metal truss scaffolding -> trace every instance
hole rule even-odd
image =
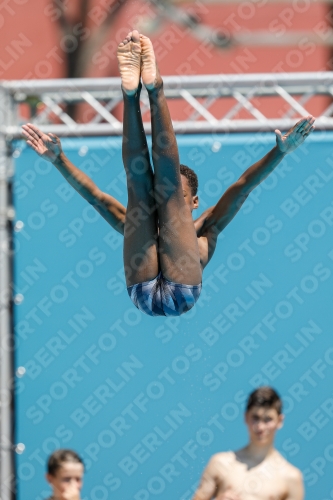
[[[174,121],[175,133],[202,133],[244,131],[268,131],[277,128],[283,129],[290,128],[295,121],[295,117],[307,115],[306,105],[315,96],[327,96],[331,101],[333,94],[333,72],[320,72],[316,73],[261,74],[233,75],[173,76],[164,77],[165,94],[169,102],[173,101],[186,103],[186,118],[180,121]],[[35,112],[28,120],[39,126],[46,132],[52,132],[61,136],[91,136],[122,135],[122,124],[117,114],[116,109],[122,98],[119,78],[96,79],[8,81],[2,83],[0,87],[4,96],[3,102],[7,109],[8,122],[0,124],[0,132],[8,139],[20,137],[20,125],[25,120],[19,115],[23,103]],[[85,115],[90,117],[90,122],[78,123],[66,112],[69,104],[85,103]],[[317,119],[316,126],[333,129],[333,105],[329,105]],[[276,106],[276,116],[267,117],[261,109],[265,109],[264,101],[268,96],[279,99],[280,105]],[[214,112],[219,102],[228,99],[234,103],[220,117]],[[143,111],[148,109],[147,93],[143,91],[141,96]],[[240,111],[246,109],[249,118],[239,118]],[[146,132],[150,133],[150,121],[144,123]]]
[[[122,123],[119,118],[118,104],[123,100],[119,78],[96,79],[7,81],[0,83],[0,347],[0,459],[0,500],[13,500],[13,453],[15,449],[12,424],[13,420],[12,389],[14,377],[11,346],[13,342],[11,310],[12,304],[11,267],[11,220],[14,214],[11,204],[12,152],[12,141],[21,137],[21,124],[27,121],[37,124],[44,132],[52,132],[63,137],[108,136],[122,134]],[[291,127],[298,117],[308,115],[307,106],[313,98],[322,97],[320,106],[323,110],[315,123],[317,128],[333,129],[333,72],[313,73],[263,74],[231,75],[173,76],[164,77],[164,89],[168,101],[178,105],[170,108],[186,119],[174,120],[175,131],[179,134],[197,133],[242,132],[270,131],[276,129],[285,130]],[[89,116],[89,122],[79,123],[72,118],[72,105],[84,103],[82,116]],[[143,90],[141,97],[143,113],[149,109],[148,95]],[[146,132],[150,132],[149,114],[144,113],[144,125]],[[270,117],[264,115],[265,109],[269,109]],[[272,106],[267,105],[267,98],[271,99]]]

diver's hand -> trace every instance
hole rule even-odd
[[[293,151],[303,143],[309,134],[313,131],[314,127],[314,122],[315,120],[313,116],[310,115],[298,121],[287,133],[283,135],[279,130],[275,130],[277,146],[281,152],[285,154],[289,153]]]
[[[47,134],[43,133],[38,127],[32,124],[28,123],[27,125],[23,125],[22,129],[22,133],[27,140],[27,144],[39,155],[46,160],[53,162],[58,159],[62,151],[61,143],[59,138],[55,135],[51,133]]]

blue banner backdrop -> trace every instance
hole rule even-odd
[[[43,500],[50,492],[44,477],[46,457],[57,447],[74,448],[84,459],[87,471],[82,496],[88,500],[140,500],[161,499],[190,500],[206,463],[213,453],[246,445],[247,435],[243,420],[244,402],[251,389],[269,383],[283,395],[286,422],[278,434],[276,445],[286,458],[303,471],[307,498],[332,500],[333,446],[333,343],[332,339],[333,273],[333,132],[315,132],[300,149],[290,155],[252,194],[239,213],[222,234],[214,258],[205,270],[202,296],[193,310],[179,318],[148,318],[138,311],[127,297],[122,264],[122,238],[66,182],[54,167],[18,141],[14,153],[16,169],[14,188],[16,214],[14,291],[17,305],[15,309],[16,367],[25,367],[25,375],[17,379],[16,400],[17,441],[26,444],[24,454],[17,456],[18,500]],[[213,204],[239,175],[274,145],[274,134],[196,135],[179,137],[180,160],[197,171],[200,183],[200,211]],[[126,186],[121,157],[121,138],[63,139],[63,146],[70,159],[103,189],[126,204]]]

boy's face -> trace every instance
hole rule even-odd
[[[55,497],[61,499],[67,497],[63,495],[68,492],[79,493],[82,488],[83,482],[84,468],[81,463],[63,462],[60,467],[56,472],[55,476],[49,474],[45,475],[47,480],[53,489],[53,493]]]
[[[182,188],[183,190],[184,198],[186,205],[188,205],[191,211],[192,211],[197,208],[198,208],[199,204],[198,200],[198,196],[193,196],[191,190],[190,186],[189,186],[187,178],[185,176],[181,175]]]
[[[275,408],[255,407],[251,407],[245,414],[245,420],[248,430],[251,443],[260,446],[265,446],[273,444],[276,431],[282,427],[283,423],[283,415],[279,414]]]

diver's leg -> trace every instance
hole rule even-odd
[[[133,30],[119,46],[117,54],[122,83],[124,100],[123,139],[122,153],[124,166],[127,178],[128,202],[124,233],[124,263],[127,286],[148,281],[156,277],[159,271],[157,245],[157,212],[155,207],[154,190],[154,177],[150,162],[146,138],[143,127],[140,106],[140,54],[141,50],[138,32]]]
[[[201,281],[201,268],[197,238],[190,209],[185,203],[181,180],[178,148],[163,88],[163,83],[157,68],[153,48],[151,42],[147,37],[140,35],[141,46],[142,50],[141,55],[142,66],[141,73],[142,80],[148,91],[151,111],[152,131],[152,154],[154,166],[154,189],[158,208],[159,230],[159,248],[160,266],[163,276],[173,282],[191,285],[198,285]]]

